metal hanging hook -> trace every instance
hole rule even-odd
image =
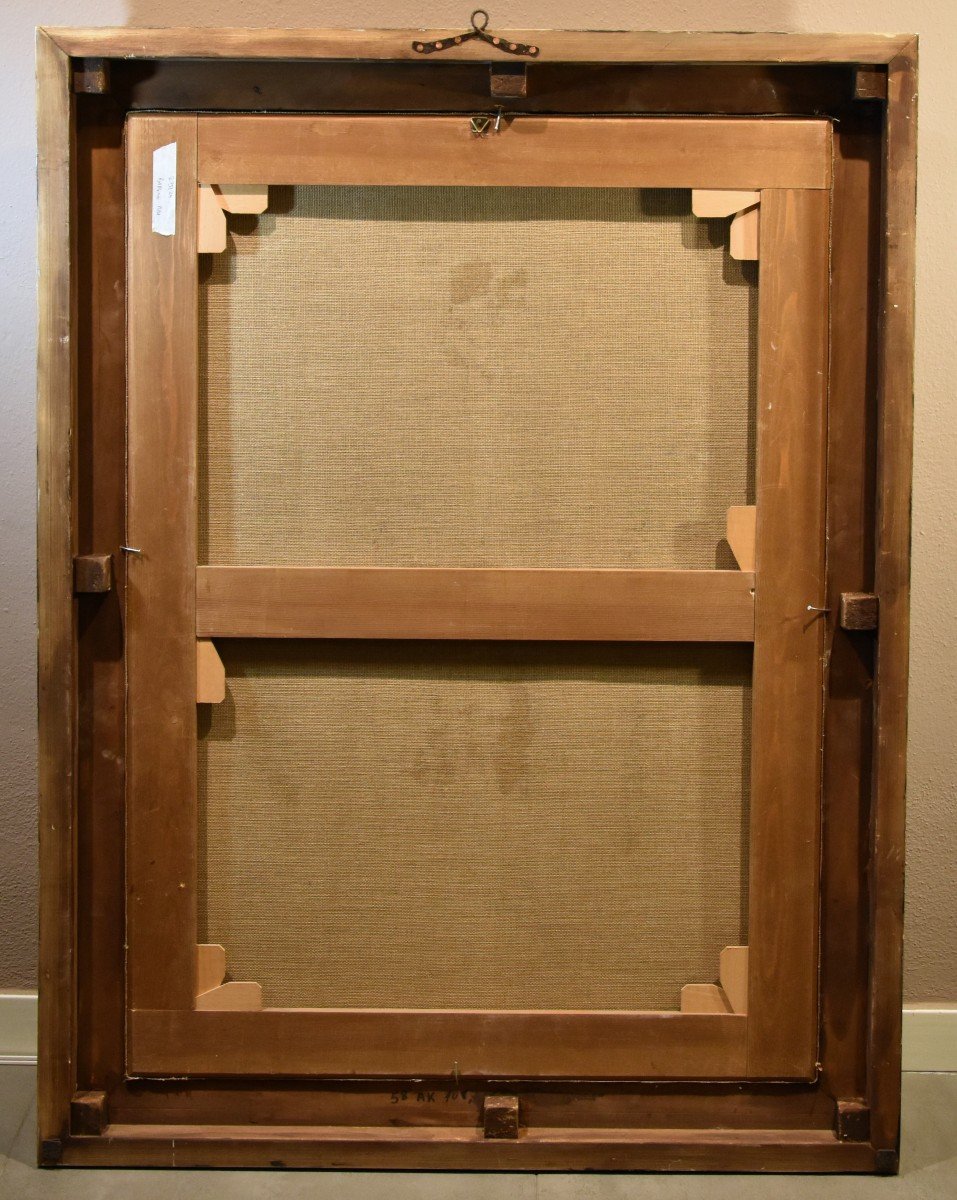
[[[441,39],[430,41],[422,40],[411,43],[414,51],[421,54],[429,54],[445,50],[473,39],[479,39],[506,53],[518,56],[537,57],[539,53],[539,47],[511,41],[488,32],[489,14],[485,9],[477,9],[472,12],[470,20],[471,28],[464,33]]]

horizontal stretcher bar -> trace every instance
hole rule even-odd
[[[831,180],[831,126],[821,119],[643,118],[508,117],[494,136],[476,137],[465,116],[253,116],[205,115],[198,118],[197,178],[203,184],[503,186],[760,189],[827,189]]]
[[[604,641],[693,641],[750,642],[754,640],[754,576],[752,572],[708,570],[409,568],[341,568],[258,566],[202,566],[197,569],[196,632],[202,638],[340,638]]]

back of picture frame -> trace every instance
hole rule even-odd
[[[899,1124],[901,918],[908,608],[916,40],[903,37],[516,32],[457,40],[455,32],[39,31],[41,320],[40,336],[41,1164],[894,1172]]]

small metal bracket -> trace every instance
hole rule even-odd
[[[470,131],[477,137],[483,137],[490,133],[495,134],[500,131],[504,110],[500,105],[492,114],[478,114],[470,118]]]
[[[473,39],[479,39],[503,52],[519,56],[535,57],[540,53],[537,46],[520,43],[488,33],[489,15],[486,10],[478,9],[471,14],[471,29],[461,34],[434,40],[418,40],[412,43],[414,51],[421,54],[430,54],[448,49]]]

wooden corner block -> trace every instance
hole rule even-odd
[[[70,1122],[71,1132],[78,1135],[100,1136],[109,1123],[107,1095],[102,1091],[83,1091],[75,1094],[70,1103]]]
[[[39,1150],[39,1166],[46,1167],[59,1165],[63,1157],[63,1141],[60,1137],[44,1138],[40,1143]]]
[[[220,253],[225,251],[227,242],[227,227],[225,213],[211,185],[199,184],[197,226],[197,253]]]
[[[197,642],[197,670],[196,699],[197,703],[221,703],[225,700],[226,688],[225,667],[212,641],[200,638]]]
[[[219,206],[226,212],[237,214],[262,214],[268,207],[268,185],[254,184],[247,185],[233,184],[223,184],[221,185],[211,185]]]
[[[854,71],[854,99],[859,100],[886,100],[888,92],[888,73],[885,67],[873,65],[858,65]]]
[[[849,631],[867,631],[877,629],[879,616],[878,596],[871,593],[855,593],[847,592],[840,595],[840,627]]]
[[[74,61],[73,80],[73,91],[78,94],[106,94],[110,92],[111,80],[110,60],[103,58],[83,58]]]
[[[875,1149],[874,1158],[874,1171],[877,1176],[889,1176],[898,1174],[900,1169],[900,1156],[898,1150],[888,1147],[884,1147]]]
[[[253,1011],[262,1009],[262,989],[259,983],[245,982],[228,982],[196,996],[195,1009],[205,1011]]]
[[[719,973],[720,983],[733,1012],[740,1015],[746,1015],[748,1007],[748,961],[749,953],[748,946],[728,946],[721,951],[719,962]]]
[[[490,94],[492,98],[498,98],[507,99],[527,96],[527,72],[525,63],[514,64],[496,63],[490,66]]]
[[[868,1106],[860,1099],[844,1100],[838,1099],[836,1103],[835,1122],[835,1131],[838,1139],[843,1141],[866,1142],[870,1137],[870,1112]]]
[[[751,261],[759,259],[760,234],[760,206],[755,206],[739,213],[732,219],[730,231],[730,256],[736,260]]]
[[[760,200],[760,191],[703,189],[692,189],[692,213],[699,218],[727,218],[759,204]]]
[[[218,944],[199,944],[196,948],[196,994],[198,995],[220,986],[223,982],[226,972],[226,959],[225,948]]]
[[[733,1011],[722,988],[718,984],[698,983],[683,985],[680,995],[680,1012],[688,1014],[729,1014]]]
[[[75,594],[105,593],[110,591],[113,585],[112,555],[80,555],[74,557],[74,590]]]
[[[728,509],[726,523],[726,538],[741,571],[751,572],[755,571],[756,515],[756,506],[733,506]]]
[[[488,1139],[517,1139],[519,1135],[519,1101],[516,1096],[506,1095],[486,1096],[483,1107],[483,1116],[484,1136]]]
[[[760,191],[692,189],[692,211],[694,215],[703,218],[732,217],[730,229],[730,257],[740,260],[757,260],[759,256],[760,206]]]
[[[196,991],[195,1006],[197,1010],[210,1011],[243,1011],[258,1010],[262,1008],[262,989],[260,984],[253,982],[223,982],[226,974],[226,949],[220,944],[198,944],[196,948]]]

